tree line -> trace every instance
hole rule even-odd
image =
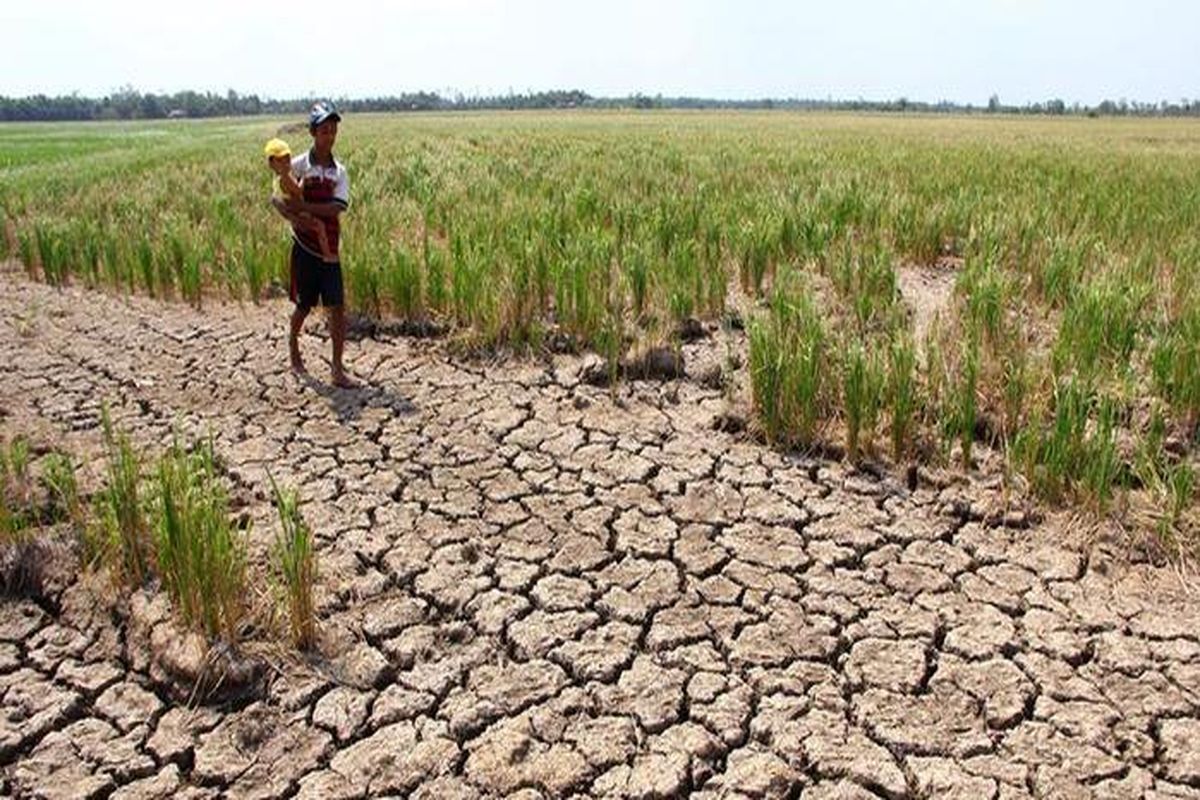
[[[416,92],[376,97],[335,99],[339,108],[352,113],[371,112],[560,109],[579,108],[625,109],[680,109],[813,110],[944,113],[990,113],[1103,116],[1200,116],[1200,99],[1151,102],[1105,100],[1093,106],[1066,103],[1060,99],[1018,105],[1004,104],[995,94],[982,106],[945,101],[929,102],[900,98],[892,100],[774,99],[727,100],[710,98],[649,96],[641,93],[623,97],[594,97],[580,90],[558,90],[485,96],[445,95],[433,92]],[[77,95],[0,97],[0,121],[67,121],[196,118],[271,114],[284,115],[305,113],[313,99],[266,99],[254,94],[242,95],[231,89],[224,93],[183,91],[172,94],[142,93],[128,86],[102,97],[90,98]]]

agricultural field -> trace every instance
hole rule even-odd
[[[832,797],[1184,797],[1200,788],[1200,611],[1190,590],[1200,527],[1195,499],[1200,389],[1200,127],[1189,121],[731,113],[585,113],[347,116],[335,151],[352,175],[342,254],[355,330],[346,359],[365,386],[341,391],[286,369],[286,227],[270,210],[262,142],[281,134],[299,149],[308,134],[286,119],[0,126],[0,358],[11,367],[0,387],[0,793],[7,796]],[[316,314],[302,345],[311,357],[328,345]]]
[[[1186,531],[1195,481],[1194,446],[1200,413],[1200,188],[1196,181],[1200,132],[1188,121],[1000,120],[679,113],[666,115],[366,116],[348,122],[338,153],[353,168],[354,212],[346,218],[348,292],[353,309],[372,319],[448,328],[470,345],[540,351],[548,346],[587,349],[602,355],[616,380],[622,363],[661,346],[677,348],[699,322],[749,333],[729,360],[747,359],[756,428],[769,442],[904,463],[955,460],[970,469],[978,441],[995,448],[1013,485],[1054,502],[1082,502],[1104,512],[1115,500],[1171,540]],[[254,146],[281,126],[273,122],[9,128],[0,135],[7,163],[2,197],[9,251],[52,284],[69,280],[194,303],[259,298],[285,271],[286,237],[264,202],[268,177]]]

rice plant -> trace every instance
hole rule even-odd
[[[231,525],[227,495],[216,472],[211,442],[202,445],[189,454],[176,442],[158,462],[152,507],[158,573],[174,607],[186,624],[204,632],[210,639],[220,636],[232,644],[238,641],[241,623],[246,613],[246,536]]]
[[[957,379],[949,382],[943,421],[943,432],[948,443],[957,440],[963,469],[968,470],[972,467],[972,454],[978,417],[978,382],[980,363],[980,348],[977,338],[971,335],[963,346]]]
[[[1118,423],[1118,408],[1110,397],[1103,397],[1097,405],[1091,434],[1088,438],[1079,471],[1082,488],[1093,504],[1101,511],[1106,510],[1113,496],[1113,491],[1121,477],[1122,465],[1117,451],[1116,438]]]
[[[148,236],[143,236],[136,245],[136,255],[138,271],[137,275],[141,281],[141,286],[151,297],[155,296],[158,289],[158,272],[156,267],[154,246]]]
[[[1050,247],[1048,257],[1036,275],[1036,283],[1042,299],[1052,307],[1063,308],[1073,296],[1089,270],[1091,255],[1095,245],[1087,239],[1079,242],[1064,238],[1054,241]]]
[[[0,262],[6,261],[12,257],[16,249],[16,238],[15,229],[10,216],[6,210],[0,208]]]
[[[1022,429],[1014,439],[1013,451],[1036,492],[1049,500],[1060,501],[1074,497],[1087,501],[1102,511],[1109,506],[1115,489],[1126,482],[1126,469],[1117,449],[1116,435],[1121,417],[1120,405],[1111,397],[1099,394],[1084,382],[1076,379],[1063,379],[1055,387],[1051,422],[1045,427],[1035,423]],[[1145,450],[1134,468],[1144,482],[1156,482],[1161,459],[1161,441],[1157,441],[1154,454]]]
[[[274,566],[284,595],[292,644],[300,650],[310,650],[316,645],[317,629],[313,590],[317,575],[317,563],[312,533],[299,509],[299,498],[294,490],[282,491],[271,476],[272,495],[279,516],[280,526],[272,552]]]
[[[805,448],[816,443],[818,423],[826,417],[825,393],[827,345],[825,328],[809,294],[802,286],[779,288],[775,293],[768,314],[751,322],[749,330],[750,367],[754,403],[768,441],[795,444]]]
[[[1127,276],[1113,273],[1093,280],[1074,294],[1066,306],[1054,352],[1055,364],[1060,375],[1072,370],[1086,378],[1091,378],[1117,370],[1127,370],[1142,324],[1142,313],[1148,298],[1147,288],[1129,280]]]
[[[149,576],[153,561],[152,544],[140,497],[141,463],[126,434],[115,430],[106,405],[102,411],[102,425],[107,461],[107,481],[95,499],[95,520],[90,549],[107,565],[114,580],[131,588],[140,588]]]
[[[1024,347],[1018,346],[1009,349],[1001,358],[1000,373],[1002,384],[1002,426],[1001,435],[1006,442],[1010,440],[1024,423],[1027,405],[1032,391],[1032,378],[1028,352]]]
[[[37,263],[35,259],[35,247],[33,237],[26,231],[23,230],[18,233],[18,248],[17,248],[19,260],[23,263],[28,274],[34,275],[37,268]]]
[[[973,242],[963,270],[958,275],[956,290],[963,299],[963,319],[967,333],[994,349],[1000,349],[1008,333],[1008,317],[1014,306],[1013,297],[1017,294],[1014,289],[1012,276],[1005,270],[1005,246],[996,230],[986,230]]]
[[[1196,480],[1195,470],[1188,462],[1180,462],[1169,468],[1166,478],[1169,500],[1170,523],[1172,527],[1178,528],[1184,513],[1192,504],[1195,496]]]
[[[1151,356],[1151,370],[1157,390],[1170,406],[1186,431],[1195,436],[1200,422],[1200,303],[1183,312],[1181,318],[1166,325],[1154,345]]]
[[[59,517],[70,521],[76,525],[82,525],[84,521],[84,513],[79,493],[74,462],[68,454],[55,452],[47,455],[43,461],[42,470],[42,481],[50,498],[52,507]]]
[[[765,280],[772,267],[773,249],[768,233],[762,228],[750,226],[743,234],[743,245],[739,273],[743,290],[754,297],[762,294]]]
[[[397,246],[391,254],[391,269],[386,272],[384,276],[386,283],[383,289],[392,313],[401,318],[422,320],[428,315],[425,305],[421,274],[416,260],[406,249]]]
[[[235,263],[240,266],[250,300],[255,303],[260,302],[266,285],[269,279],[268,274],[269,267],[267,262],[254,244],[245,238],[234,255]]]
[[[23,436],[17,436],[8,443],[7,447],[0,449],[0,463],[4,463],[3,473],[14,486],[19,495],[27,498],[30,480],[30,449],[28,441]]]
[[[0,444],[0,543],[19,543],[25,540],[32,522],[30,518],[30,490],[28,464],[28,443],[19,437],[6,444]]]
[[[871,450],[884,388],[884,372],[875,353],[866,349],[860,341],[850,346],[842,369],[844,410],[846,419],[846,443],[848,456],[853,461],[858,461],[864,439],[867,451]]]
[[[909,450],[918,398],[918,387],[916,381],[916,353],[910,336],[904,335],[893,341],[889,351],[887,387],[891,416],[890,430],[893,460],[898,463],[902,461]]]

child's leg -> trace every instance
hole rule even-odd
[[[333,253],[330,247],[325,227],[323,223],[320,219],[313,215],[305,213],[304,218],[310,229],[315,233],[322,260],[329,262],[337,261],[336,254]]]
[[[337,260],[336,255],[333,253],[329,243],[326,230],[324,225],[319,220],[316,227],[319,246],[321,250],[322,258],[327,262],[333,262]]]

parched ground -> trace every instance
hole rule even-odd
[[[211,434],[255,521],[253,547],[260,556],[272,534],[266,468],[282,483],[304,488],[306,515],[320,535],[322,657],[278,659],[262,696],[220,706],[185,707],[163,688],[142,649],[92,581],[71,585],[56,602],[0,602],[0,793],[16,797],[751,797],[855,798],[1200,797],[1200,607],[1171,569],[1137,563],[1108,539],[1004,509],[998,491],[964,484],[908,490],[902,481],[873,478],[837,464],[784,455],[712,429],[726,401],[696,382],[632,385],[622,403],[579,381],[579,360],[482,364],[452,360],[441,343],[401,339],[350,344],[348,360],[370,386],[350,393],[298,381],[285,370],[286,305],[219,306],[204,310],[34,284],[9,273],[0,296],[0,433],[56,442],[86,459],[99,452],[98,419],[101,402],[149,453],[164,447],[176,427],[187,436]],[[322,375],[327,341],[308,335],[304,344],[313,373]]]

